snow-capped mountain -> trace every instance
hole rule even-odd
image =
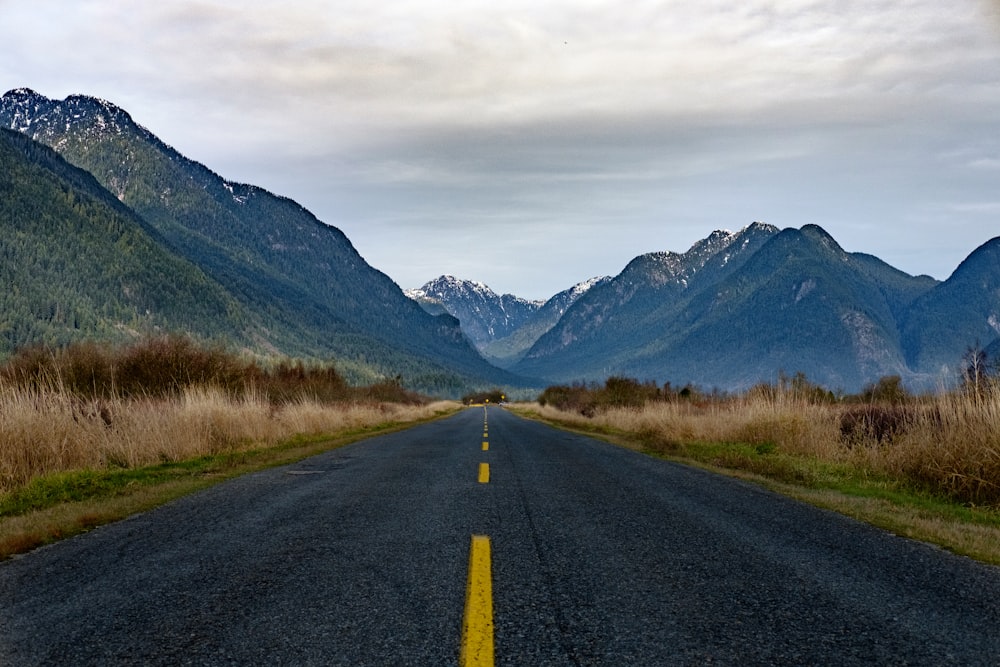
[[[449,313],[460,321],[462,329],[487,359],[502,367],[512,365],[543,334],[554,325],[574,302],[593,287],[609,279],[604,277],[583,281],[545,301],[531,301],[509,294],[498,295],[484,283],[444,275],[417,289],[405,290],[406,295],[420,303],[431,314]]]
[[[53,101],[25,88],[0,96],[0,136],[6,161],[0,176],[11,196],[0,198],[0,222],[16,240],[5,284],[18,286],[17,302],[0,315],[0,351],[34,342],[42,330],[47,341],[135,329],[136,323],[221,337],[258,352],[337,358],[360,381],[400,374],[410,386],[450,395],[484,383],[537,387],[542,383],[602,380],[612,375],[736,390],[799,372],[830,388],[854,391],[884,375],[899,375],[911,387],[932,389],[955,380],[963,352],[980,344],[992,360],[1000,354],[1000,236],[980,246],[945,282],[904,273],[867,254],[846,252],[816,224],[782,230],[757,222],[736,232],[717,230],[682,253],[653,252],[634,258],[617,276],[583,282],[542,303],[495,293],[485,284],[444,276],[404,295],[388,277],[368,265],[339,230],[318,220],[298,204],[257,187],[233,183],[179,154],[132,120],[127,112],[104,100],[81,96]],[[117,233],[143,247],[125,258],[107,259]],[[90,211],[89,226],[52,240],[53,231]],[[15,254],[29,247],[57,259],[38,264],[38,257]],[[117,220],[103,236],[98,221]],[[489,366],[482,356],[513,373]],[[112,279],[126,269],[136,275]]]
[[[524,324],[511,334],[482,346],[480,350],[485,357],[498,366],[508,368],[521,359],[537,340],[556,325],[570,307],[590,290],[612,279],[606,276],[591,278],[559,293],[547,300]]]
[[[483,283],[445,275],[426,283],[422,288],[405,291],[406,295],[420,303],[430,312],[435,312],[436,307],[440,307],[460,321],[462,330],[475,345],[479,347],[494,340],[508,336],[522,326],[532,314],[542,306],[545,302],[529,301],[510,294],[499,295]]]

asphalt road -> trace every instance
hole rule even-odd
[[[488,410],[488,437],[482,437],[486,410],[474,407],[446,420],[367,440],[290,466],[243,477],[144,514],[0,564],[0,665],[456,665],[458,660],[472,534],[491,539],[495,658],[498,665],[1000,665],[1000,571],[771,494],[751,485],[654,459],[518,418],[497,407]],[[478,482],[479,463],[490,464],[489,483]]]

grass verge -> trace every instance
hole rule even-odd
[[[866,522],[901,536],[933,544],[952,552],[994,565],[1000,565],[1000,512],[995,508],[969,506],[913,487],[905,481],[886,474],[876,473],[850,462],[825,460],[815,455],[783,451],[769,442],[751,443],[676,438],[666,439],[648,430],[629,430],[569,415],[563,418],[555,411],[522,404],[511,408],[520,415],[571,431],[597,437],[611,443],[661,458],[694,466],[754,483],[786,496]]]
[[[5,559],[150,509],[180,497],[237,476],[295,462],[372,436],[401,430],[452,414],[456,409],[439,410],[432,416],[406,422],[387,422],[344,430],[331,434],[290,437],[276,445],[195,457],[179,461],[121,469],[89,469],[58,472],[34,478],[28,485],[0,496],[0,561]]]

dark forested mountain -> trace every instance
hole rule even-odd
[[[485,302],[501,303],[499,297],[475,283],[442,278],[411,294],[421,299],[433,294],[432,304],[480,327],[479,350],[494,363],[524,375],[559,382],[602,379],[616,375],[735,390],[800,372],[826,387],[854,392],[886,375],[899,375],[913,389],[932,389],[956,382],[963,354],[971,347],[983,348],[992,360],[1000,349],[1000,238],[974,251],[949,280],[941,283],[927,276],[911,276],[868,254],[845,252],[829,234],[815,224],[783,230],[756,222],[738,232],[716,231],[683,253],[653,252],[634,258],[617,277],[591,281],[552,299],[516,324],[512,333],[489,340],[499,327],[489,328],[505,311],[499,304],[492,310],[480,306]]]
[[[31,344],[60,345],[89,338],[120,341],[135,335],[182,328],[205,339],[225,338],[244,345],[260,332],[259,323],[225,289],[193,264],[170,250],[156,231],[99,185],[90,174],[70,165],[52,150],[17,133],[0,128],[0,284],[0,357]]]
[[[0,125],[23,133],[55,149],[70,163],[91,173],[101,185],[145,220],[172,249],[226,289],[245,312],[253,312],[264,326],[259,348],[306,356],[336,356],[365,379],[400,374],[412,386],[424,389],[455,389],[469,381],[518,383],[518,379],[489,365],[471,347],[453,317],[431,317],[405,295],[387,276],[367,265],[340,230],[322,223],[298,204],[250,185],[228,182],[205,167],[182,156],[133,121],[125,111],[105,101],[81,95],[54,101],[22,88],[0,97]]]
[[[904,352],[909,365],[930,377],[947,376],[956,368],[963,353],[970,347],[979,346],[990,352],[1000,349],[1000,248],[1000,236],[980,246],[965,259],[949,278],[916,300],[903,319],[902,328]]]
[[[773,381],[781,370],[789,374],[800,372],[828,387],[854,391],[884,375],[897,374],[921,386],[953,380],[963,346],[971,344],[970,331],[951,328],[951,350],[943,350],[931,365],[913,356],[930,320],[941,321],[943,310],[933,314],[928,308],[937,302],[962,303],[985,346],[997,336],[987,338],[990,314],[998,310],[996,287],[1000,275],[981,248],[981,271],[956,270],[956,276],[977,275],[953,288],[956,277],[940,285],[928,276],[912,277],[869,255],[847,253],[823,230],[815,225],[783,230],[756,223],[736,233],[716,232],[684,253],[652,253],[635,259],[613,280],[585,294],[513,369],[558,380],[599,379],[615,374],[728,389],[744,388],[760,381]],[[947,358],[947,369],[936,365]],[[970,289],[979,296],[969,299]]]
[[[737,233],[718,231],[696,244],[687,253],[657,252],[637,257],[617,276],[592,288],[569,308],[557,325],[539,339],[515,368],[526,367],[559,379],[573,379],[572,370],[584,371],[575,377],[596,378],[622,371],[632,356],[651,346],[669,345],[671,338],[684,331],[684,326],[675,320],[686,300],[736,269],[778,230],[774,227],[756,223]],[[650,372],[643,377],[659,377]]]

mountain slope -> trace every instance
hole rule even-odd
[[[717,232],[684,253],[653,253],[636,258],[615,279],[578,301],[554,329],[541,338],[514,370],[563,380],[600,379],[615,374],[736,389],[775,379],[780,371],[799,372],[831,388],[854,389],[885,374],[912,376],[903,354],[898,319],[919,297],[935,286],[932,279],[910,277],[869,256],[848,254],[820,227],[781,230],[756,223],[737,233]]]
[[[477,347],[506,336],[519,329],[542,304],[525,300],[510,294],[498,295],[485,284],[444,275],[427,283],[417,290],[407,290],[406,295],[429,308],[439,306],[459,320],[463,331]]]
[[[525,320],[521,326],[507,336],[491,341],[480,348],[483,355],[496,365],[508,369],[518,362],[537,341],[543,335],[556,326],[568,309],[581,297],[591,289],[608,281],[609,277],[596,277],[577,284],[553,296]]]
[[[736,273],[692,299],[678,320],[688,324],[683,336],[668,349],[652,350],[646,362],[668,370],[675,381],[690,376],[703,383],[710,379],[724,387],[744,388],[758,382],[773,380],[779,371],[805,373],[808,377],[828,387],[856,391],[867,382],[884,375],[907,373],[892,307],[879,287],[823,229],[808,225],[799,230],[785,229],[768,242]]]
[[[902,325],[902,334],[906,357],[911,366],[930,377],[946,382],[954,381],[959,371],[961,357],[968,348],[977,345],[989,349],[1000,337],[1000,237],[996,237],[977,248],[964,260],[948,279],[939,284],[915,301]]]
[[[246,346],[260,327],[226,290],[190,262],[171,252],[153,229],[101,187],[90,174],[70,165],[52,150],[17,133],[0,129],[0,281],[6,287],[0,294],[0,357],[31,344],[59,345],[86,339],[124,340],[137,334],[182,329],[205,339],[224,338]]]
[[[470,346],[453,318],[429,316],[386,276],[368,265],[339,230],[322,223],[298,204],[249,185],[228,182],[205,167],[182,156],[133,121],[125,111],[105,101],[74,95],[60,102],[22,88],[0,97],[0,123],[53,147],[70,162],[92,173],[103,186],[150,223],[176,250],[228,289],[247,310],[257,312],[271,336],[262,347],[301,356],[336,356],[347,361],[365,380],[401,373],[410,386],[427,390],[454,390],[467,381],[516,383],[520,380],[489,365]]]
[[[632,260],[618,276],[594,286],[570,307],[557,325],[539,339],[513,370],[564,380],[581,379],[600,379],[621,370],[633,354],[650,345],[665,345],[680,329],[675,319],[691,296],[736,270],[778,230],[770,225],[755,223],[738,232],[717,231],[682,254],[671,252],[648,253]]]

